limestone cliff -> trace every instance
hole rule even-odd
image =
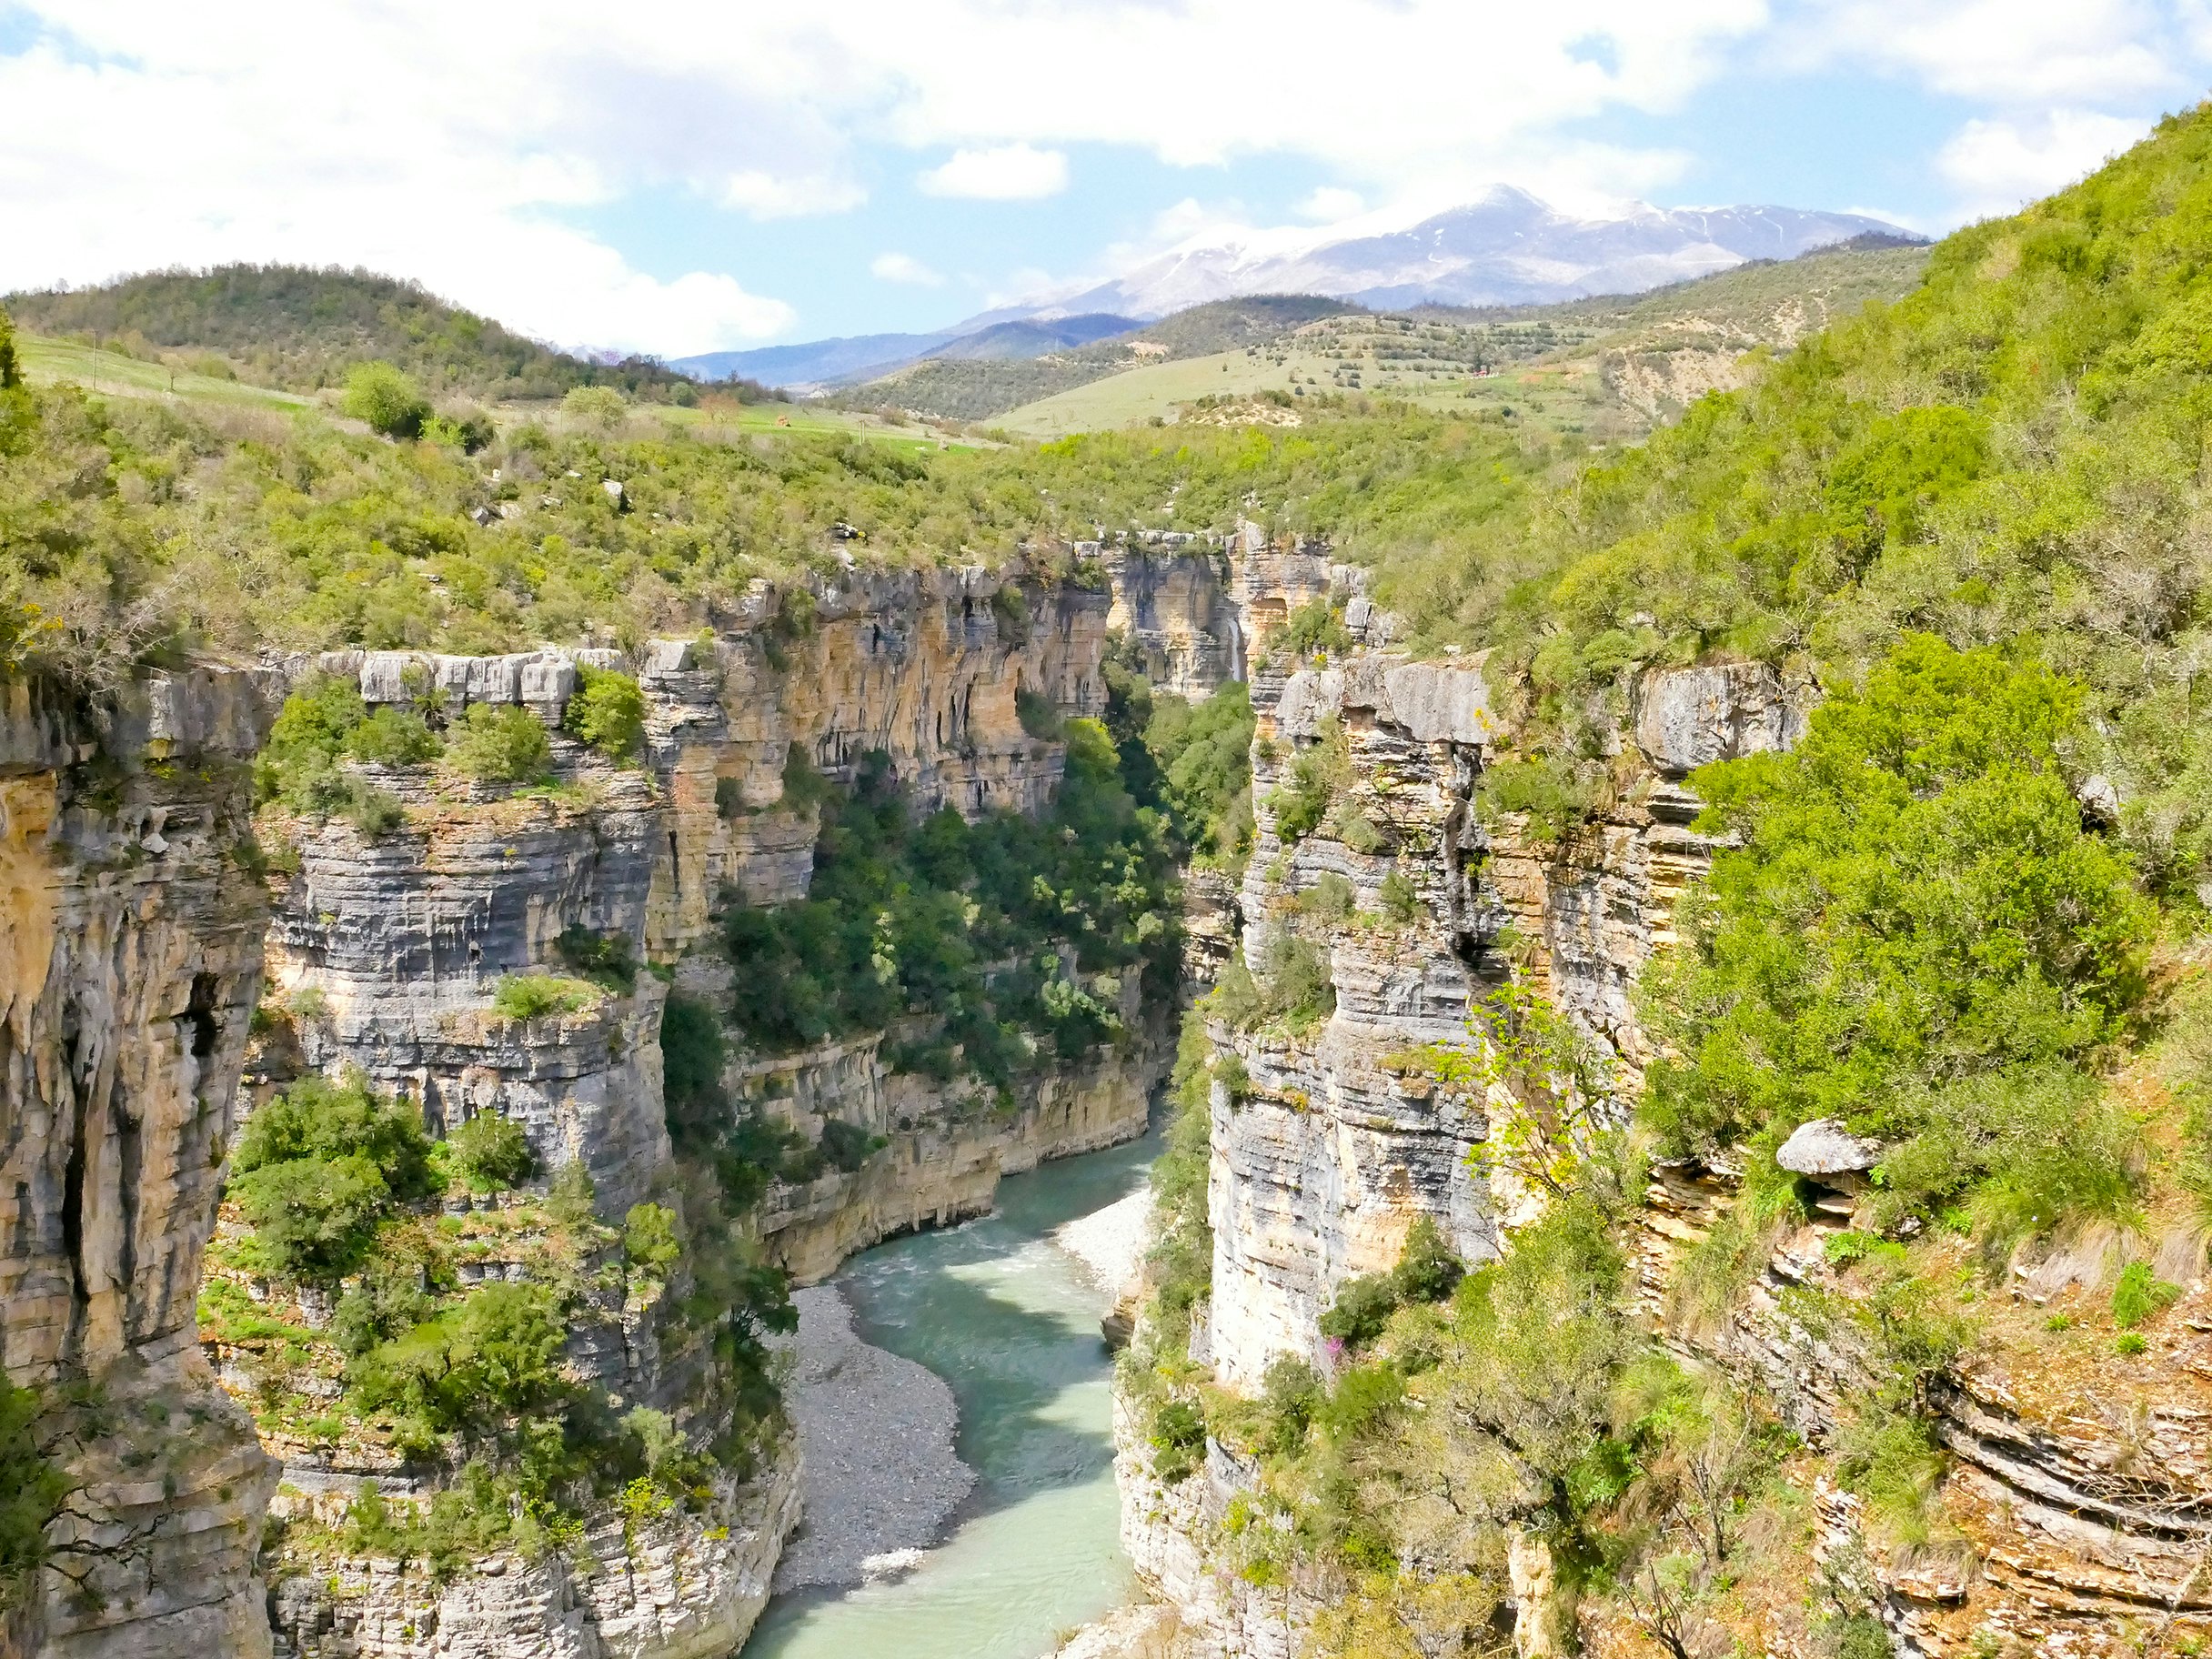
[[[1394,1265],[1415,1218],[1427,1215],[1470,1261],[1493,1254],[1524,1196],[1478,1173],[1492,1107],[1480,1090],[1441,1088],[1420,1051],[1473,1051],[1483,1041],[1477,1002],[1506,981],[1510,964],[1610,1048],[1631,1077],[1646,1053],[1629,993],[1643,962],[1667,941],[1674,900],[1704,869],[1709,845],[1686,827],[1697,808],[1679,780],[1697,765],[1794,739],[1802,712],[1772,671],[1757,665],[1654,674],[1640,686],[1622,789],[1596,822],[1562,845],[1544,842],[1523,815],[1483,810],[1482,776],[1511,751],[1479,657],[1417,663],[1371,651],[1323,670],[1254,671],[1256,843],[1239,900],[1243,960],[1263,981],[1294,946],[1324,961],[1331,1001],[1324,1020],[1212,1027],[1216,1051],[1235,1056],[1234,1081],[1213,1085],[1209,1209],[1214,1241],[1211,1302],[1194,1331],[1191,1353],[1231,1387],[1252,1392],[1277,1355],[1333,1362],[1318,1322],[1345,1279]],[[1249,1655],[1290,1651],[1311,1606],[1295,1591],[1259,1595],[1227,1565],[1220,1517],[1249,1478],[1218,1445],[1180,1487],[1158,1483],[1142,1445],[1124,1433],[1121,1452],[1125,1539],[1144,1576],[1217,1653]],[[1283,813],[1303,809],[1298,834],[1285,833]]]
[[[251,759],[270,714],[259,676],[246,670],[207,668],[147,678],[88,709],[17,683],[0,688],[0,1362],[11,1382],[45,1389],[55,1408],[42,1430],[74,1486],[48,1538],[55,1550],[23,1634],[34,1651],[50,1655],[266,1654],[270,1644],[254,1564],[275,1469],[256,1442],[250,1420],[215,1386],[195,1341],[194,1303],[233,1121],[234,1091],[260,980],[266,907],[249,828]]]
[[[278,878],[268,964],[279,1028],[266,1050],[272,1086],[288,1071],[357,1069],[444,1130],[489,1111],[522,1126],[544,1181],[580,1163],[609,1225],[641,1200],[683,1205],[662,1110],[659,1025],[669,984],[719,1006],[742,990],[742,971],[710,943],[724,897],[770,905],[806,895],[819,823],[815,803],[786,797],[793,760],[838,780],[877,750],[917,806],[1043,811],[1060,782],[1063,748],[1025,730],[1022,696],[1073,716],[1103,707],[1106,592],[973,568],[885,574],[850,570],[797,597],[758,588],[733,625],[714,639],[651,642],[636,656],[550,650],[491,659],[345,651],[287,662],[287,675],[349,678],[370,707],[437,699],[449,721],[475,704],[524,708],[545,723],[554,756],[550,783],[528,789],[470,783],[428,767],[363,769],[406,807],[405,823],[372,840],[341,820],[287,825],[297,867]],[[274,1604],[284,1646],[303,1655],[397,1653],[436,1630],[442,1653],[674,1656],[729,1650],[752,1624],[798,1501],[789,1456],[779,1453],[751,1485],[721,1490],[697,1513],[662,1518],[652,1538],[607,1516],[588,1524],[583,1548],[534,1561],[505,1557],[444,1582],[371,1558],[287,1562]],[[771,1188],[747,1223],[770,1259],[809,1282],[881,1236],[988,1210],[1000,1173],[1141,1134],[1165,1046],[1161,1019],[1139,1005],[1132,979],[1120,1011],[1136,1040],[1085,1066],[1027,1078],[1010,1103],[892,1070],[881,1031],[789,1055],[732,1051],[725,1080],[731,1110],[781,1121],[810,1144],[831,1117],[881,1141],[858,1166]],[[570,1333],[570,1369],[624,1406],[650,1405],[710,1439],[715,1408],[696,1340],[659,1316],[679,1285],[658,1305],[588,1308]],[[399,1499],[421,1494],[422,1474],[368,1445],[318,1442],[277,1413],[264,1423],[286,1460],[285,1514],[332,1522],[365,1480]],[[511,975],[561,970],[560,940],[580,930],[656,967],[574,1011],[518,1021],[498,1012],[498,987]],[[560,729],[580,666],[637,669],[648,736],[641,765],[611,763]],[[476,1271],[514,1278],[534,1272],[532,1237],[504,1238],[498,1208],[459,1223]],[[286,1389],[251,1352],[217,1350],[226,1378],[249,1399]],[[306,1302],[282,1311],[310,1327],[328,1312]]]

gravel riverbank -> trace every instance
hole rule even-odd
[[[861,1341],[851,1329],[851,1312],[833,1283],[794,1292],[799,1318],[787,1400],[801,1448],[804,1518],[778,1563],[773,1588],[779,1593],[808,1586],[850,1585],[903,1570],[917,1563],[973,1485],[976,1474],[953,1453],[958,1412],[948,1384],[924,1367]]]
[[[1061,1224],[1051,1232],[1053,1242],[1074,1257],[1116,1302],[1135,1284],[1144,1256],[1152,1242],[1152,1195],[1148,1183],[1110,1205]]]

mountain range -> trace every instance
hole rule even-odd
[[[935,334],[865,336],[679,359],[671,366],[709,378],[739,374],[776,385],[800,386],[861,380],[930,357],[952,355],[955,342],[991,334],[1004,345],[959,353],[975,357],[1021,356],[1086,343],[1079,337],[1019,351],[1010,347],[1036,337],[999,335],[1008,324],[1081,323],[1099,339],[1194,305],[1257,294],[1315,294],[1376,307],[1544,304],[1608,294],[1630,294],[1714,273],[1755,259],[1786,259],[1817,247],[1870,235],[1920,240],[1897,226],[1866,216],[1765,206],[1664,209],[1632,202],[1609,217],[1570,215],[1516,187],[1497,185],[1474,200],[1409,225],[1201,234],[1107,280],[1077,284],[988,312]]]

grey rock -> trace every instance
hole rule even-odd
[[[1879,1143],[1851,1135],[1838,1120],[1818,1119],[1798,1126],[1775,1153],[1777,1165],[1794,1173],[1813,1176],[1862,1173],[1875,1167],[1883,1150]]]
[[[2111,827],[2119,822],[2121,803],[2117,789],[2110,779],[2101,772],[2086,778],[2076,789],[2076,799],[2086,821],[2094,826]]]
[[[1657,671],[1644,678],[1635,720],[1635,741],[1652,766],[1664,775],[1679,778],[1703,765],[1759,752],[1789,749],[1802,734],[1805,717],[1787,697],[1776,669],[1765,663],[1743,663]]]

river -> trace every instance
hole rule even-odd
[[[1133,1600],[1137,1585],[1120,1543],[1111,1443],[1111,1362],[1099,1335],[1107,1297],[1048,1235],[1057,1225],[1106,1206],[1137,1187],[1160,1148],[1156,1133],[1129,1145],[1046,1164],[1001,1182],[995,1213],[950,1230],[910,1235],[858,1255],[837,1278],[861,1338],[924,1365],[948,1382],[960,1408],[957,1450],[980,1477],[944,1542],[903,1578],[842,1591],[798,1593],[774,1601],[743,1650],[744,1659],[1038,1659],[1073,1629]]]

